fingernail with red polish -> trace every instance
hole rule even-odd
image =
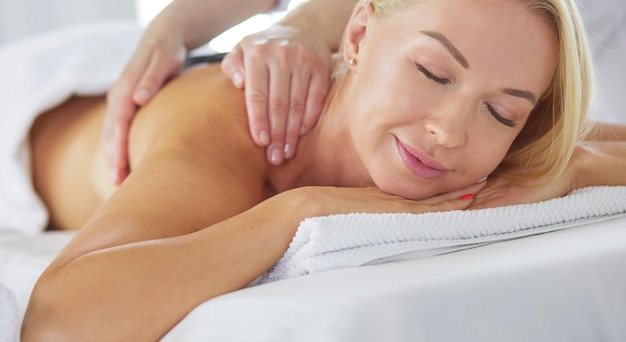
[[[461,196],[460,199],[463,200],[470,200],[474,199],[475,195],[473,194],[468,194]]]

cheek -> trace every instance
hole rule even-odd
[[[479,179],[492,173],[499,165],[505,157],[514,138],[510,134],[506,134],[502,137],[496,133],[491,134],[485,131],[481,132],[474,133],[474,138],[470,147],[465,156],[465,164],[469,166],[466,173],[470,179]]]
[[[425,108],[433,108],[437,97],[430,88],[424,86],[419,80],[419,75],[411,69],[410,65],[397,63],[391,64],[384,63],[369,69],[370,73],[359,75],[357,81],[361,103],[361,109],[382,120],[394,125],[412,125],[423,117]],[[375,65],[381,62],[374,62]]]

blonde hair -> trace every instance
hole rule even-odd
[[[500,166],[498,172],[512,174],[522,178],[538,177],[548,174],[556,178],[562,173],[570,159],[577,143],[588,131],[587,117],[595,97],[595,69],[584,29],[584,25],[577,7],[573,0],[526,0],[526,7],[543,17],[556,31],[559,43],[558,63],[550,86],[531,115]]]
[[[557,177],[563,172],[573,153],[576,144],[588,131],[587,116],[595,96],[595,71],[581,17],[574,0],[518,0],[526,5],[528,9],[542,17],[555,31],[559,44],[558,63],[551,84],[543,95],[505,157],[494,173],[507,176],[514,179],[526,179],[546,176]],[[420,2],[422,0],[361,0],[371,2],[376,18],[385,18],[397,11]]]

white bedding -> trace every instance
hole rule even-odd
[[[305,342],[361,341],[392,341],[397,342],[434,341],[549,341],[553,342],[626,341],[626,262],[626,216],[571,229],[502,242],[434,257],[363,267],[333,270],[275,282],[225,295],[200,305],[166,336],[165,341],[294,341]]]
[[[370,266],[336,269],[251,287],[206,302],[196,308],[165,337],[166,341],[384,341],[626,341],[626,296],[623,290],[626,286],[626,216],[616,215],[607,220],[554,232],[500,242],[437,256]],[[48,233],[37,236],[5,233],[0,233],[0,282],[13,291],[18,303],[18,312],[23,312],[30,290],[39,274],[73,234],[69,233]]]
[[[13,292],[1,283],[0,284],[0,341],[5,342],[9,342],[18,341],[18,337],[20,317],[17,310],[17,302]]]
[[[587,188],[562,198],[531,205],[523,205],[467,212],[450,212],[438,214],[412,215],[413,222],[429,223],[438,222],[439,227],[415,228],[417,235],[408,233],[417,244],[396,243],[407,233],[407,225],[398,225],[398,215],[356,215],[384,223],[383,234],[359,233],[360,226],[350,224],[350,220],[332,222],[333,217],[312,218],[302,223],[294,239],[297,249],[318,251],[295,259],[289,250],[282,258],[284,274],[296,275],[304,268],[311,274],[254,286],[205,302],[193,311],[165,337],[165,341],[215,340],[224,341],[377,341],[381,340],[414,341],[416,336],[429,340],[510,341],[527,341],[546,337],[551,341],[619,341],[626,337],[626,297],[623,290],[626,284],[626,193],[626,187]],[[0,230],[0,283],[10,289],[17,300],[17,317],[2,319],[19,323],[36,279],[52,259],[74,234],[69,231],[32,235]],[[325,227],[345,232],[338,235],[322,229],[315,238],[310,238],[310,226]],[[355,267],[385,261],[397,261],[373,266]],[[298,234],[308,238],[298,242]],[[326,254],[334,254],[329,264]],[[311,269],[312,260],[318,264]]]

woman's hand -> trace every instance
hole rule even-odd
[[[245,88],[245,94],[251,135],[258,146],[267,146],[267,160],[271,163],[277,165],[294,156],[300,135],[306,134],[316,122],[323,108],[330,81],[332,58],[330,48],[326,42],[311,32],[277,24],[264,31],[246,37],[227,55],[222,63],[222,69],[229,76],[236,87],[241,89]]]
[[[178,73],[183,65],[186,54],[186,50],[182,41],[173,37],[158,39],[151,39],[148,34],[143,39],[118,80],[109,91],[107,95],[107,107],[102,134],[102,144],[107,158],[112,180],[117,186],[129,175],[128,158],[128,136],[130,124],[138,108],[148,103],[163,85],[168,78]]]
[[[571,191],[576,188],[573,176],[575,175],[574,166],[570,163],[564,172],[559,176],[553,179],[547,176],[540,179],[533,178],[526,180],[514,180],[501,176],[490,176],[486,182],[486,186],[476,194],[475,199],[469,209],[478,209],[502,206],[533,203],[539,202],[566,195]]]
[[[536,180],[523,182],[515,181],[502,177],[493,176],[488,179],[486,187],[476,195],[475,199],[469,209],[478,209],[502,206],[531,203],[538,202],[567,194],[568,190],[560,186],[553,186],[556,182],[537,182]]]
[[[296,202],[301,209],[301,214],[305,217],[323,216],[336,214],[359,213],[411,213],[418,214],[423,213],[467,209],[473,202],[474,195],[483,189],[486,183],[480,183],[460,190],[420,200],[411,200],[385,193],[377,188],[353,188],[331,187],[310,187],[298,188],[278,195],[275,197],[288,196],[282,199],[287,204]],[[295,194],[296,198],[289,198]]]

